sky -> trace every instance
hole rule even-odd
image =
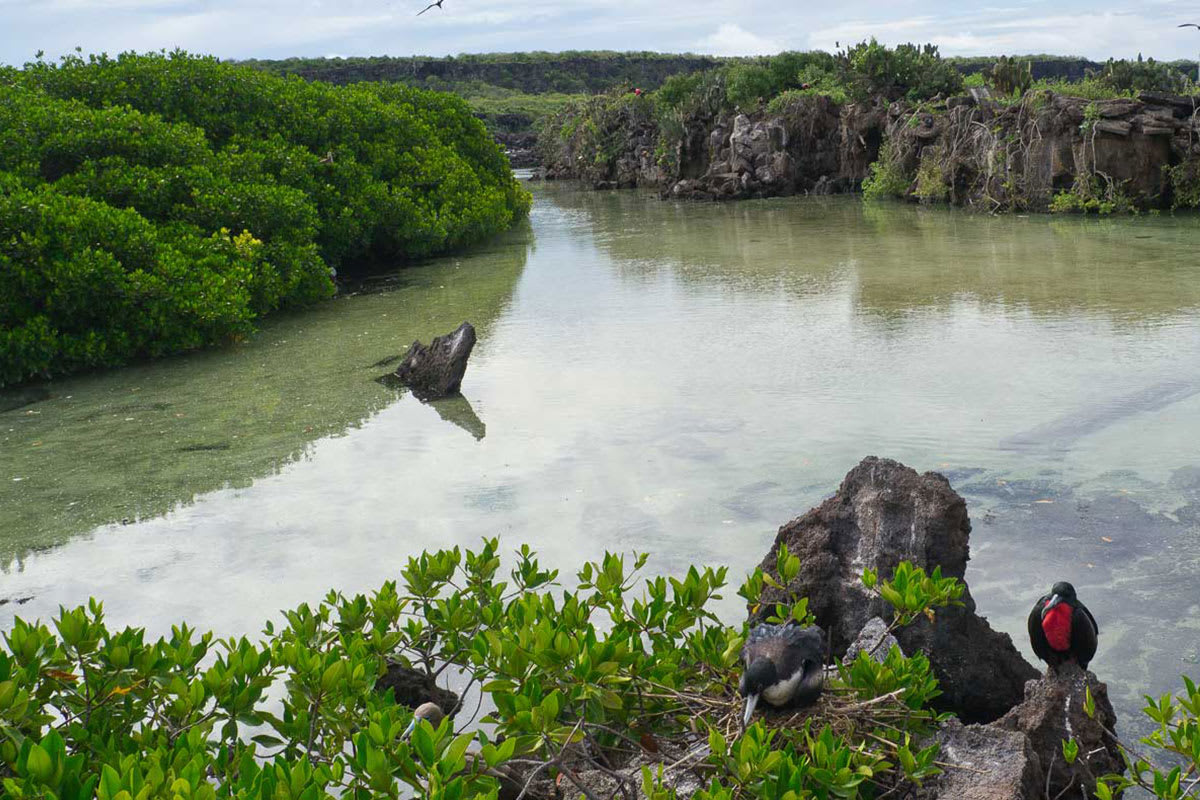
[[[33,59],[40,49],[52,58],[79,47],[86,53],[182,49],[232,59],[300,56],[441,55],[501,51],[606,49],[744,55],[815,49],[829,50],[873,36],[886,44],[933,41],[948,55],[975,55],[1047,53],[1095,58],[1149,56],[1161,59],[1196,58],[1200,48],[1200,29],[1175,27],[1182,22],[1200,22],[1200,0],[1057,0],[1011,0],[977,4],[959,0],[843,0],[823,3],[752,0],[515,0],[443,0],[444,5],[417,17],[423,0],[0,0],[0,62],[17,65]]]

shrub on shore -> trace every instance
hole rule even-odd
[[[398,86],[335,87],[285,78],[178,52],[169,54],[64,59],[60,64],[37,62],[0,75],[0,384],[203,346],[246,334],[257,316],[332,295],[332,273],[383,264],[392,265],[471,244],[503,230],[528,209],[529,197],[512,177],[503,154],[460,98]],[[113,228],[132,233],[109,238]]]
[[[779,717],[742,727],[743,702],[735,691],[747,625],[723,625],[709,608],[726,584],[725,568],[691,568],[679,578],[640,577],[648,556],[606,556],[582,565],[568,589],[523,546],[507,579],[502,579],[497,539],[473,551],[439,551],[409,559],[398,582],[388,582],[368,596],[331,592],[315,606],[304,604],[265,625],[262,640],[214,637],[181,623],[155,641],[139,628],[109,629],[100,603],[60,611],[51,624],[17,619],[0,644],[0,798],[59,800],[120,800],[422,797],[431,800],[495,800],[501,782],[526,789],[536,777],[573,784],[586,769],[613,776],[638,756],[652,752],[673,763],[681,747],[709,781],[696,798],[876,798],[920,784],[946,767],[928,736],[943,717],[927,707],[940,690],[927,657],[892,648],[880,662],[864,652],[838,667],[821,700],[804,719]],[[1163,768],[1128,750],[1129,776],[1104,776],[1096,795],[1107,799],[1136,784],[1165,799],[1192,795],[1179,787],[1198,770],[1200,693],[1186,677],[1183,694],[1146,699],[1154,728],[1144,746],[1180,766]],[[435,724],[414,721],[412,712],[375,687],[392,662],[433,682],[451,675],[492,701],[481,726],[472,726],[479,711]],[[889,580],[866,569],[862,584],[894,607],[890,631],[960,602],[962,583],[901,563]],[[756,570],[738,591],[751,610],[774,621],[812,621],[803,597],[763,607],[763,588],[782,590],[800,573],[800,561],[781,547],[773,576]],[[678,796],[653,769],[642,768],[642,787],[648,796],[668,800]],[[1061,744],[1068,764],[1080,754],[1073,739]]]
[[[893,650],[881,664],[864,655],[845,665],[821,707],[840,711],[793,727],[754,723],[743,735],[736,675],[745,626],[724,626],[709,609],[725,584],[725,568],[690,569],[681,578],[641,578],[647,556],[612,556],[582,565],[568,590],[523,547],[508,578],[502,581],[497,540],[488,540],[476,552],[444,551],[411,558],[396,581],[369,595],[328,594],[321,603],[284,612],[282,624],[267,623],[262,641],[217,638],[180,624],[166,637],[153,641],[139,628],[109,629],[100,603],[61,611],[51,625],[17,620],[0,645],[0,784],[8,797],[68,800],[139,798],[303,798],[359,797],[493,798],[503,775],[570,775],[595,763],[621,765],[643,748],[709,741],[712,789],[740,797],[767,797],[781,784],[799,796],[870,797],[871,788],[934,775],[936,746],[919,748],[912,737],[930,730],[939,716],[925,707],[939,692],[928,659]],[[390,661],[434,679],[454,673],[493,701],[484,728],[470,729],[467,717],[405,731],[413,713],[374,688]],[[905,592],[880,579],[878,591],[899,598],[896,625],[905,624],[934,606],[954,603],[962,589],[958,582],[908,568]],[[806,599],[794,599],[762,611],[773,619],[811,622]],[[781,587],[780,581],[756,571],[739,592],[756,609],[765,586]],[[777,568],[784,582],[796,577],[800,562],[781,548]]]

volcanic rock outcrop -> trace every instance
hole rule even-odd
[[[1116,725],[1116,715],[1108,697],[1107,685],[1099,681],[1094,674],[1081,670],[1073,664],[1064,664],[1059,669],[1025,685],[1025,700],[990,727],[1023,733],[1029,739],[1034,751],[1040,756],[1040,766],[1051,797],[1066,796],[1072,789],[1077,796],[1080,786],[1091,796],[1100,775],[1123,772],[1124,764],[1112,733]],[[1073,764],[1068,764],[1062,754],[1061,743],[1073,739],[1078,746],[1078,754]],[[1087,715],[1086,704],[1089,690],[1094,708],[1093,716]]]
[[[381,693],[391,690],[396,703],[414,709],[429,701],[436,704],[446,716],[453,717],[459,709],[460,705],[458,693],[438,686],[434,680],[421,670],[390,661],[384,674],[378,678],[374,688]]]
[[[833,654],[841,656],[872,617],[891,618],[890,605],[864,587],[861,578],[867,567],[886,578],[902,560],[931,572],[939,566],[944,576],[963,579],[968,558],[970,525],[965,502],[939,473],[921,474],[893,460],[868,457],[848,473],[836,494],[808,513],[782,527],[760,568],[775,577],[776,552],[782,543],[801,560],[800,573],[784,590],[807,598],[818,625],[831,632]],[[1025,683],[1039,674],[1018,652],[1007,634],[994,631],[984,618],[977,616],[969,588],[964,588],[961,607],[938,608],[933,621],[923,618],[895,632],[905,654],[923,651],[929,658],[943,694],[937,701],[940,708],[955,712],[965,722],[986,722],[999,718],[1022,701]],[[766,590],[763,597],[765,604],[783,601],[788,595],[778,590]]]
[[[1070,663],[1043,676],[1020,656],[1008,635],[996,632],[978,615],[968,589],[964,589],[962,608],[938,609],[932,623],[924,618],[889,634],[890,606],[862,586],[862,570],[869,567],[886,579],[902,560],[962,580],[968,559],[970,526],[965,503],[940,473],[919,473],[893,460],[868,457],[847,474],[835,496],[781,528],[761,568],[773,575],[779,545],[801,558],[800,574],[783,591],[763,592],[764,607],[794,593],[806,596],[819,624],[831,632],[834,655],[850,658],[862,650],[881,660],[895,644],[908,656],[920,651],[929,657],[948,708],[960,716],[943,722],[920,747],[936,742],[941,773],[916,785],[896,786],[909,800],[1043,800],[1047,797],[1093,797],[1097,777],[1123,769],[1122,761],[1112,733],[1117,721],[1104,683]],[[573,787],[595,797],[642,797],[641,768],[663,769],[664,784],[674,788],[679,798],[691,797],[705,785],[703,772],[694,768],[708,757],[708,742],[700,734],[669,752],[642,752],[630,762],[604,771],[584,767],[574,777]],[[1061,755],[1064,740],[1075,740],[1079,753],[1071,765]],[[537,786],[525,796],[551,797],[554,787]],[[1095,708],[1089,716],[1085,707],[1089,690]],[[970,720],[991,720],[985,723],[963,724]]]
[[[427,347],[417,340],[413,343],[395,372],[395,377],[410,388],[421,400],[431,400],[449,396],[459,392],[469,357],[476,341],[475,329],[468,321],[451,333],[435,337]]]
[[[795,96],[775,110],[682,121],[683,134],[668,144],[650,119],[642,117],[619,121],[606,137],[614,145],[601,153],[567,133],[585,126],[550,128],[538,142],[547,178],[579,178],[597,188],[654,187],[665,197],[714,200],[859,191],[877,161],[888,178],[888,190],[924,202],[943,201],[987,210],[1046,210],[1059,192],[1146,208],[1166,208],[1197,191],[1200,184],[1200,100],[1157,93],[1144,93],[1137,98],[1094,101],[1044,91],[1028,94],[1020,103],[1000,102],[978,93],[914,104],[876,101],[840,104],[821,96]]]

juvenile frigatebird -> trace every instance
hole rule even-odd
[[[445,0],[435,0],[418,13],[416,16],[420,16],[432,8],[437,7],[440,11],[442,8],[442,4]]]
[[[1050,593],[1038,599],[1028,617],[1028,630],[1032,647],[1038,657],[1054,668],[1073,659],[1084,671],[1096,653],[1098,628],[1092,613],[1078,600],[1075,588],[1069,583],[1060,581],[1054,584]]]
[[[773,707],[796,707],[812,704],[821,694],[824,675],[824,634],[818,626],[802,627],[792,619],[781,625],[762,623],[750,632],[741,654],[745,668],[739,684],[739,692],[746,700],[743,724],[747,726],[760,697]]]

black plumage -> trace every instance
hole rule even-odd
[[[739,693],[747,699],[743,723],[748,724],[759,698],[771,705],[779,708],[803,706],[813,703],[821,694],[824,676],[824,633],[818,626],[802,627],[793,620],[781,625],[761,624],[751,631],[742,649],[742,659],[745,667],[739,686]]]
[[[1089,609],[1077,599],[1076,590],[1069,582],[1057,582],[1052,588],[1050,593],[1039,598],[1030,613],[1027,622],[1028,631],[1032,647],[1038,657],[1055,668],[1068,661],[1074,660],[1082,669],[1086,669],[1096,652],[1098,641],[1098,626]],[[1069,630],[1062,631],[1061,619],[1051,619],[1052,615],[1062,614],[1054,610],[1063,604],[1071,609],[1069,616]],[[1057,648],[1048,635],[1057,628],[1066,641],[1059,641]]]

